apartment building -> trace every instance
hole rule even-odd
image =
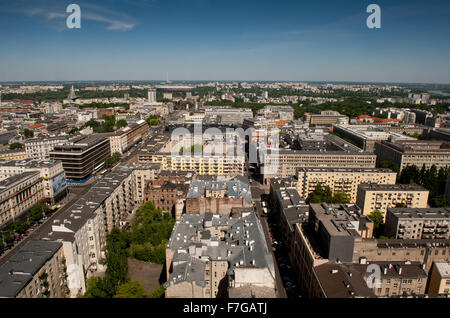
[[[109,137],[110,141],[111,154],[116,153],[116,152],[122,154],[129,150],[132,146],[148,137],[150,132],[148,123],[144,120],[140,120],[135,123],[132,123],[128,126],[122,128],[118,131]]]
[[[400,171],[409,165],[415,165],[420,169],[424,164],[426,168],[430,168],[434,164],[438,169],[442,167],[446,167],[450,165],[450,148],[445,141],[419,140],[416,141],[400,141],[394,142],[384,141],[375,143],[374,151],[377,156],[377,163],[384,161],[397,164],[400,169]]]
[[[388,208],[387,211],[385,225],[385,236],[392,237],[396,239],[450,239],[449,229],[450,221],[450,209],[444,208]]]
[[[66,296],[67,292],[67,285],[65,267],[65,262],[62,243],[58,242],[49,242],[32,240],[28,242],[14,255],[8,260],[0,266],[0,298],[62,298]]]
[[[355,203],[357,198],[357,193],[358,185],[362,183],[375,184],[395,184],[397,174],[389,169],[381,168],[301,168],[297,170],[297,182],[296,189],[303,198],[308,198],[310,194],[314,191],[317,185],[321,185],[323,187],[328,186],[333,193],[338,192],[346,192],[350,197],[350,202]]]
[[[17,150],[9,150],[1,151],[0,154],[0,160],[20,160],[27,159],[27,152],[26,154],[25,150],[19,149]]]
[[[28,159],[46,160],[50,160],[50,153],[54,148],[54,146],[68,142],[70,140],[70,136],[59,135],[59,136],[40,138],[28,139],[24,142],[26,154]]]
[[[0,181],[0,228],[14,221],[28,211],[36,204],[44,199],[44,195],[43,186],[39,172],[35,171],[30,171],[26,172],[20,173]]]
[[[278,227],[281,235],[281,239],[284,243],[289,257],[291,258],[294,247],[295,228],[295,224],[306,222],[309,216],[309,205],[305,203],[305,201],[299,194],[294,186],[292,186],[290,180],[280,179],[272,180],[270,188],[271,206],[270,214],[274,220],[279,220]],[[294,262],[292,258],[290,263]]]
[[[414,184],[359,184],[357,192],[357,205],[361,207],[363,215],[367,215],[376,210],[380,211],[383,215],[386,221],[387,208],[394,208],[400,205],[404,205],[409,208],[427,208],[428,202],[429,191],[421,186]]]
[[[176,222],[166,249],[166,264],[168,281],[164,284],[166,298],[201,298],[234,297],[238,295],[242,297],[259,297],[267,298],[276,296],[275,283],[275,276],[273,260],[267,247],[260,222],[254,213],[246,213],[239,217],[230,217],[223,215],[208,213],[204,215],[185,214]]]
[[[261,165],[265,185],[268,184],[270,178],[279,177],[283,178],[295,176],[298,168],[375,168],[376,160],[376,155],[365,152],[328,151],[301,151],[280,149],[270,151],[266,154],[262,154]]]
[[[114,228],[120,228],[126,224],[140,205],[137,197],[136,182],[136,175],[142,170],[146,170],[145,166],[135,165],[122,165],[101,179],[91,188],[89,192],[82,196],[72,205],[63,211],[50,223],[43,223],[40,239],[47,241],[59,241],[63,243],[64,256],[66,260],[69,278],[68,285],[71,297],[75,297],[79,294],[83,294],[86,290],[86,279],[105,270],[105,263],[106,235]]]
[[[368,298],[379,297],[406,297],[414,295],[418,296],[426,294],[427,274],[420,263],[403,262],[399,263],[377,262],[372,264],[377,265],[380,269],[380,273],[379,280],[375,282],[369,287],[367,283],[369,276],[372,272],[368,270],[368,264],[343,264],[327,263],[314,268],[315,278],[317,281],[316,286],[321,287],[312,293],[327,298],[341,298],[364,297]]]
[[[0,161],[0,180],[25,172],[37,171],[40,175],[44,194],[45,201],[49,204],[54,204],[67,196],[67,186],[65,172],[61,161],[47,160],[28,159],[26,160],[16,160]]]
[[[235,178],[237,179],[227,181],[199,179],[192,181],[187,192],[185,210],[187,214],[204,214],[208,212],[212,213],[229,215],[233,208],[244,208],[251,209],[253,208],[253,204],[249,182],[243,178]]]
[[[348,138],[354,142],[357,146],[365,151],[372,152],[374,151],[375,143],[380,142],[384,140],[388,140],[392,142],[401,141],[414,141],[417,139],[402,134],[391,131],[389,129],[374,125],[333,125],[333,131],[343,138]]]
[[[450,253],[450,240],[446,239],[437,240],[429,239],[366,239],[355,242],[353,254],[353,263],[386,261],[391,263],[396,262],[403,262],[407,261],[414,262],[418,262],[425,265],[425,270],[429,271],[433,262],[442,262],[448,261]]]
[[[169,153],[140,153],[138,156],[138,163],[161,163],[161,170],[182,171],[193,171],[197,174],[202,175],[208,175],[229,176],[244,175],[245,167],[245,156],[239,156],[213,155],[194,156],[172,155]]]
[[[428,289],[427,291],[429,295],[433,297],[440,296],[444,296],[448,297],[450,294],[450,264],[447,260],[447,262],[434,262],[432,266],[430,276]]]
[[[189,185],[192,179],[192,173],[188,172],[186,173],[180,173],[173,176],[171,175],[161,175],[156,179],[149,182],[145,190],[145,201],[151,201],[155,207],[172,214],[177,221],[180,218],[183,211],[182,209],[177,209],[179,203],[184,200],[189,189]],[[182,203],[182,207],[184,207],[184,203]]]
[[[100,170],[104,165],[104,159],[111,155],[109,139],[104,137],[92,135],[88,136],[83,136],[73,139],[69,142],[62,145],[55,145],[53,150],[50,153],[50,158],[62,161],[65,172],[68,179],[77,180],[83,180],[90,176],[93,173]]]

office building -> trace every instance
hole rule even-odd
[[[394,208],[401,204],[409,208],[426,208],[427,206],[429,191],[421,186],[414,184],[396,184],[392,185],[386,184],[359,184],[357,192],[357,205],[361,208],[364,215],[367,215],[376,210],[380,211],[383,215],[385,221],[386,219],[387,208]]]
[[[94,136],[84,136],[73,139],[69,142],[62,145],[55,145],[53,150],[50,153],[50,158],[62,161],[67,178],[73,180],[83,180],[89,177],[93,173],[99,171],[104,166],[105,158],[111,155],[110,150],[110,143],[108,138],[92,135]]]
[[[373,234],[373,222],[366,216],[362,215],[360,209],[355,204],[329,204],[323,203],[321,204],[310,204],[308,224],[317,237],[325,258],[331,261],[351,262],[353,257],[353,250],[355,239],[364,238],[371,238]]]
[[[353,141],[357,146],[365,151],[372,152],[374,151],[375,143],[380,142],[384,140],[388,140],[392,142],[401,141],[414,141],[417,139],[391,131],[386,128],[381,127],[374,125],[333,125],[333,131],[343,138],[347,138]]]
[[[438,169],[449,166],[450,162],[450,148],[445,142],[441,141],[421,140],[416,141],[403,141],[391,142],[387,141],[377,142],[375,145],[375,153],[377,156],[377,163],[385,161],[396,164],[399,168],[401,172],[407,165],[416,165],[420,170],[424,164],[428,169],[434,164]]]
[[[320,114],[305,113],[303,117],[303,121],[309,125],[309,127],[331,127],[336,124],[348,124],[349,120],[348,116],[343,115],[338,112],[329,110],[330,111],[321,111]]]

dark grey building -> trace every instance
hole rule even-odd
[[[69,142],[62,145],[55,145],[54,149],[50,152],[50,158],[56,160],[61,160],[66,174],[67,179],[78,180],[83,180],[93,173],[103,168],[105,158],[111,155],[110,152],[110,142],[108,138],[94,135],[89,136],[82,136],[74,139]]]
[[[321,204],[310,204],[309,218],[308,222],[310,227],[316,235],[325,258],[331,261],[352,262],[355,239],[366,238],[371,238],[373,230],[373,222],[366,216],[362,215],[358,206],[354,204],[329,204],[323,203]]]

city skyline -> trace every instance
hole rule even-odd
[[[450,67],[448,60],[450,45],[445,39],[450,27],[447,17],[450,10],[450,4],[443,1],[398,1],[394,4],[387,1],[378,1],[382,14],[382,29],[368,29],[366,25],[368,1],[356,1],[312,3],[284,1],[281,5],[272,1],[221,2],[204,0],[180,1],[100,1],[94,5],[77,1],[81,8],[81,29],[66,29],[66,2],[52,0],[4,2],[0,10],[0,25],[3,47],[0,57],[0,81],[118,81],[122,80],[139,81],[151,80],[164,81],[168,71],[170,80],[215,81],[299,81],[314,82],[417,83],[450,84]]]

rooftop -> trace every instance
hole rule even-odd
[[[21,249],[10,258],[7,262],[0,266],[0,297],[15,297],[24,288],[47,261],[51,259],[56,252],[61,248],[62,243],[58,242],[32,241],[28,241]]]
[[[358,187],[364,190],[369,191],[424,191],[428,192],[428,190],[421,186],[416,184],[359,184],[359,186]]]

